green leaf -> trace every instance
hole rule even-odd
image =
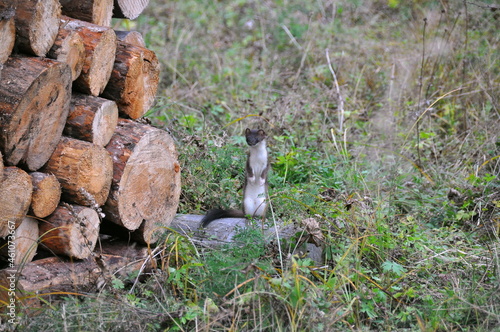
[[[390,261],[386,261],[382,264],[382,268],[384,272],[391,272],[397,275],[397,276],[401,276],[406,270],[403,266],[395,262]]]
[[[120,279],[114,278],[111,283],[112,283],[113,288],[116,289],[124,289],[124,284]]]
[[[388,0],[388,6],[391,8],[395,8],[399,6],[400,1],[398,0]]]

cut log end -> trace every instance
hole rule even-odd
[[[30,174],[33,186],[33,193],[31,205],[31,211],[33,215],[39,218],[44,218],[51,214],[55,210],[59,203],[61,195],[61,189],[60,184],[55,175],[38,172],[34,172]]]
[[[112,188],[104,209],[108,218],[113,222],[123,226],[131,231],[137,229],[144,221],[150,223],[159,223],[163,225],[169,225],[178,206],[180,191],[180,168],[177,158],[177,154],[173,140],[165,131],[145,125],[139,124],[133,121],[121,119],[118,124],[116,131],[106,148],[113,158],[114,162],[114,175]],[[152,224],[147,224],[152,228],[157,227]]]
[[[100,146],[104,146],[108,143],[112,136],[116,127],[118,119],[118,108],[115,102],[102,98],[82,94],[74,93],[71,102],[70,111],[64,132],[64,134],[72,137],[90,142]]]
[[[28,211],[30,205],[32,194],[32,184],[30,176],[22,170],[16,167],[5,167],[3,173],[3,181],[0,187],[0,237],[4,237],[11,233],[14,229],[18,227]]]
[[[96,96],[100,95],[104,90],[112,72],[116,51],[116,35],[112,29],[100,26],[90,23],[74,19],[63,18],[69,20],[67,27],[78,32],[83,40],[85,48],[85,58],[83,67],[80,76],[76,79],[74,84],[76,89],[82,92]]]
[[[14,46],[15,40],[15,25],[14,16],[9,19],[0,19],[0,45],[3,45],[0,48],[0,65],[6,62],[11,53]]]
[[[85,49],[83,40],[77,31],[66,28],[68,21],[63,18],[62,17],[57,38],[48,53],[48,57],[55,59],[58,61],[67,63],[70,67],[72,71],[72,81],[76,80],[81,73],[83,67],[85,56]]]
[[[8,237],[4,240],[0,240],[0,253],[4,259],[10,258],[9,254],[14,253],[13,262],[16,265],[24,264],[32,261],[37,252],[39,233],[38,220],[26,216],[15,231],[14,236],[14,240],[10,242],[11,247],[9,248]]]
[[[123,42],[119,42],[117,47],[115,63],[107,86],[103,94],[104,97],[116,101],[121,113],[133,119],[137,119],[141,117],[151,108],[154,103],[159,80],[159,73],[160,69],[158,60],[154,52],[145,48]]]
[[[65,204],[58,207],[46,222],[40,222],[41,243],[53,253],[60,254],[79,259],[83,259],[89,257],[94,249],[98,238],[100,220],[96,211],[90,208],[74,205]]]
[[[147,6],[150,0],[114,0],[114,4],[113,17],[118,18],[123,18],[134,19],[138,17],[143,11]]]
[[[92,124],[92,133],[94,134],[93,143],[100,146],[104,146],[107,145],[111,138],[117,125],[118,119],[118,108],[115,102],[111,101],[107,101],[103,103],[101,108],[96,113],[96,115]]]
[[[165,190],[164,212],[160,219],[151,218],[143,221],[140,227],[136,231],[132,232],[132,238],[137,241],[144,244],[151,244],[155,243],[160,239],[162,234],[165,233],[176,215],[181,191],[180,166],[177,161],[172,161],[168,164],[172,167],[166,169],[164,174],[169,182],[166,187]]]
[[[63,194],[62,195],[65,200],[81,205],[90,206],[100,206],[105,202],[109,192],[112,178],[113,167],[111,157],[104,148],[91,143],[62,136],[61,140],[53,154],[43,169],[44,173],[51,173],[55,175],[61,184]]]
[[[16,28],[18,37],[16,41],[20,49],[31,54],[38,56],[45,56],[53,44],[58,32],[59,21],[61,14],[61,8],[58,0],[18,0],[16,14],[15,18],[16,22]]]
[[[67,64],[48,59],[29,57],[16,57],[9,58],[2,71],[2,80],[6,84],[0,84],[0,129],[4,134],[0,136],[0,146],[3,151],[6,162],[11,165],[23,164],[31,171],[38,170],[49,159],[61,136],[68,113],[71,93],[71,70]]]

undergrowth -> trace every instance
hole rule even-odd
[[[322,236],[323,262],[316,262],[291,250],[300,244],[265,240],[258,225],[241,231],[235,242],[215,249],[200,247],[181,235],[169,233],[160,244],[159,267],[140,283],[127,280],[107,286],[99,294],[58,300],[36,317],[20,316],[20,325],[26,330],[36,330],[239,331],[415,331],[488,331],[500,328],[499,234],[500,230],[500,102],[500,7],[490,1],[330,1],[152,1],[146,13],[129,26],[143,32],[148,46],[156,52],[162,65],[162,79],[156,105],[147,115],[156,126],[165,128],[175,137],[182,165],[183,188],[179,213],[202,213],[213,207],[240,208],[246,147],[242,134],[246,127],[263,127],[268,134],[271,159],[269,220],[299,225],[310,217],[319,222]]]

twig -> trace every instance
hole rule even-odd
[[[423,83],[424,68],[425,60],[425,42],[427,22],[427,18],[424,18],[424,23],[423,32],[422,37],[423,35],[422,48],[422,56],[420,72],[419,81],[419,88],[417,108],[417,115],[420,108],[422,95]],[[420,167],[421,165],[420,142],[420,119],[425,112],[417,117],[416,124],[416,131],[417,149],[418,163]]]
[[[144,270],[145,270],[148,263],[154,257],[160,253],[162,249],[161,247],[157,247],[145,258],[142,264],[138,274],[130,290],[129,289],[129,294],[133,294],[132,293],[136,285],[139,281],[139,278]],[[115,275],[117,273],[122,269],[126,268],[128,266],[123,266],[117,271],[115,271]],[[130,263],[134,263],[139,261],[141,260],[137,260],[132,262]]]
[[[329,69],[333,76],[339,101],[339,108],[338,106],[339,112],[339,131],[341,132],[343,131],[344,113],[344,101],[342,96],[340,92],[340,88],[338,82],[337,77],[333,68],[331,64],[331,60],[330,60],[328,48],[326,50],[326,56],[328,64]]]
[[[483,3],[481,4],[470,1],[468,1],[466,2],[470,4],[478,7],[486,9],[490,9],[492,11],[500,10],[500,5],[490,4],[485,4]]]
[[[394,105],[393,98],[393,90],[395,78],[395,74],[396,64],[397,63],[393,62],[391,70],[391,73],[389,85],[389,95],[388,102],[389,106],[390,114],[393,114],[393,103]]]
[[[302,47],[297,41],[289,29],[283,24],[281,26],[286,33],[289,37],[293,44],[300,50],[302,50]]]
[[[468,50],[468,42],[469,20],[469,16],[468,12],[467,1],[464,0],[465,18],[465,29],[464,54],[468,55],[467,54]],[[466,68],[467,62],[468,64],[467,56],[464,56],[462,60],[462,74],[461,83],[463,87],[465,81],[466,75]],[[463,107],[463,121],[464,131],[468,131],[467,107]],[[459,94],[462,91],[460,90]]]
[[[276,222],[276,218],[274,212],[273,206],[272,205],[272,201],[269,199],[269,195],[267,195],[268,197],[267,197],[269,204],[270,210],[272,215],[273,225],[275,232],[279,255],[281,267],[282,271],[284,269],[283,256],[281,248],[281,243],[280,239]]]

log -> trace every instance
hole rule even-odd
[[[114,0],[114,4],[113,17],[118,18],[123,18],[134,19],[138,17],[143,11],[147,6],[150,0]]]
[[[54,212],[46,220],[39,223],[39,230],[41,237],[40,244],[55,254],[59,254],[78,259],[85,259],[91,255],[97,242],[99,232],[100,222],[98,213],[94,210],[90,208],[76,205],[63,204],[58,206]]]
[[[78,33],[77,31],[67,28],[68,20],[63,17],[61,18],[57,36],[50,50],[48,51],[47,56],[58,61],[67,63],[70,67],[72,72],[72,81],[76,80],[81,73],[83,67],[85,56],[85,49],[82,37]]]
[[[63,19],[68,21],[67,28],[78,32],[83,41],[85,49],[85,55],[84,62],[81,74],[74,82],[74,87],[79,91],[96,96],[100,95],[106,86],[112,71],[116,52],[116,35],[112,29],[100,26],[83,21],[64,17]]]
[[[142,244],[148,244],[148,245],[156,243],[160,239],[161,235],[167,231],[168,224],[149,219],[142,222],[139,228],[131,233],[131,238],[136,241]],[[165,217],[165,220],[172,220],[175,216],[175,211],[173,214]]]
[[[163,224],[160,222],[156,222],[155,220],[143,221],[137,229],[133,231],[128,230],[124,227],[105,219],[102,223],[100,231],[102,235],[103,234],[121,239],[125,239],[134,243],[149,245],[156,243],[160,239],[161,235],[165,233],[170,225]],[[168,216],[164,219],[168,220]],[[174,215],[173,220],[175,216],[174,212]]]
[[[151,252],[151,248],[146,246],[132,245],[128,242],[119,240],[113,240],[101,239],[96,247],[94,251],[96,254],[103,255],[108,255],[128,257],[133,259],[140,260],[144,260],[150,258]],[[125,273],[126,276],[129,273]]]
[[[116,35],[118,40],[135,46],[146,47],[146,46],[145,42],[141,33],[137,31],[119,31],[115,30]]]
[[[11,264],[19,265],[23,265],[32,261],[37,252],[39,233],[38,221],[36,219],[28,217],[24,217],[22,221],[12,236],[8,236],[4,239],[0,239],[0,255]]]
[[[17,0],[17,7],[15,17],[15,24],[17,36],[16,41],[17,47],[24,52],[37,56],[45,56],[53,44],[58,33],[58,29],[61,12],[60,4],[58,0]]]
[[[54,212],[59,203],[61,195],[61,187],[59,182],[56,177],[52,174],[38,172],[29,173],[32,181],[33,189],[32,199],[30,209],[31,213],[38,218],[44,218]]]
[[[92,23],[97,25],[109,27],[111,24],[111,20],[113,12],[113,0],[87,0],[83,1],[65,0],[59,0],[62,7],[62,14],[74,18]]]
[[[105,202],[109,192],[113,173],[113,167],[111,158],[105,148],[83,141],[67,137],[62,137],[61,140],[53,154],[42,170],[46,173],[51,173],[55,175],[61,184],[62,190],[62,197],[66,201],[86,206],[101,206]]]
[[[35,171],[45,164],[51,155],[60,139],[68,113],[71,94],[71,70],[67,64],[43,58],[25,57],[10,57],[4,65],[0,82],[0,149],[3,153],[5,162],[10,165],[22,164],[31,171]]]
[[[8,235],[10,230],[17,228],[22,221],[28,211],[30,204],[32,193],[32,185],[30,176],[22,170],[16,167],[5,167],[3,173],[3,181],[0,187],[0,237],[4,237]]]
[[[7,2],[3,1],[5,2],[0,2],[0,45],[3,45],[0,48],[0,70],[2,64],[6,62],[8,58],[11,53],[15,43],[15,21],[14,16],[15,12],[14,3],[12,2]]]
[[[150,108],[154,102],[159,80],[159,62],[154,52],[142,47],[136,46],[123,42],[118,42],[117,46],[116,57],[112,72],[107,86],[102,95],[104,97],[116,101],[120,112],[125,115],[133,119],[141,118]]]
[[[116,127],[118,119],[118,109],[116,103],[107,99],[76,93],[74,93],[71,100],[70,110],[64,131],[65,135],[82,140],[90,142],[103,147],[108,143],[112,136]]]
[[[106,282],[111,281],[111,276],[116,275],[123,277],[129,276],[131,272],[137,271],[148,272],[151,268],[149,255],[145,249],[141,247],[135,248],[127,247],[128,256],[122,253],[118,255],[102,254],[79,261],[73,261],[64,257],[50,257],[28,263],[17,271],[12,269],[0,270],[0,303],[10,303],[9,293],[10,281],[13,280],[13,285],[17,286],[15,292],[16,302],[29,306],[33,305],[36,296],[47,297],[50,292],[88,292],[97,290]]]
[[[4,20],[9,19],[15,16],[15,12],[16,6],[17,5],[16,1],[1,1],[0,4],[0,20]]]
[[[172,137],[164,131],[144,124],[140,124],[130,120],[120,119],[114,135],[106,147],[113,159],[113,175],[112,188],[107,201],[103,208],[107,219],[129,230],[137,230],[143,221],[150,222],[156,222],[167,227],[172,220],[178,206],[180,193],[180,168],[174,143]]]

